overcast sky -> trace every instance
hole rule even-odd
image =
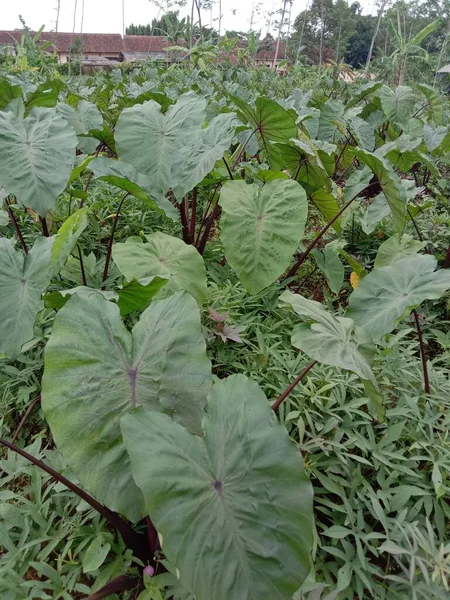
[[[19,19],[20,13],[31,28],[36,29],[45,24],[47,30],[53,29],[55,24],[57,0],[0,0],[0,30],[7,30],[21,27]],[[260,29],[265,33],[267,29],[265,17],[269,11],[282,6],[282,0],[222,0],[222,28],[246,31],[249,29],[253,1],[256,6],[260,6],[260,16],[254,24],[254,29]],[[122,0],[84,0],[84,11],[83,32],[114,33],[121,33],[123,24],[122,15]],[[131,23],[140,24],[148,24],[158,13],[158,8],[148,0],[124,0],[125,14],[125,27]],[[80,32],[83,0],[61,0],[61,5],[59,21],[59,31],[69,32],[73,31],[74,11],[75,4],[77,1],[77,11],[75,31]],[[293,0],[292,14],[293,18],[304,9],[308,0]],[[374,5],[374,0],[359,0],[366,12],[371,12]],[[213,24],[217,29],[218,5],[218,0],[216,0],[212,14]],[[202,18],[206,25],[211,25],[211,11],[205,11]],[[181,9],[182,14],[188,14],[189,8]]]

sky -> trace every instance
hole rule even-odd
[[[62,32],[72,32],[74,28],[74,7],[77,2],[77,11],[75,23],[75,32],[81,32],[82,5],[84,1],[84,15],[82,31],[86,33],[122,33],[123,22],[122,15],[122,0],[61,0],[61,4],[58,30]],[[45,23],[45,30],[53,30],[55,25],[57,0],[0,0],[0,30],[10,30],[21,27],[19,15],[23,16],[28,26],[35,30]],[[264,16],[270,11],[282,6],[282,0],[222,0],[222,29],[248,31],[250,27],[250,20],[253,4],[260,7],[260,16],[256,16],[253,29],[261,29],[264,34],[267,30],[267,23]],[[148,0],[123,0],[126,26],[130,24],[148,24],[158,13],[158,8]],[[205,25],[213,25],[217,30],[219,10],[219,0],[215,0],[214,11],[205,11],[201,17]],[[294,0],[292,10],[293,18],[305,8],[308,0]],[[373,12],[374,0],[360,0],[365,13]],[[179,14],[189,14],[189,8],[183,8]],[[165,4],[168,0],[162,0]],[[192,3],[188,0],[187,5]]]

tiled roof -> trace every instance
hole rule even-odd
[[[123,41],[120,34],[96,34],[86,33],[82,34],[78,33],[50,32],[42,32],[40,39],[44,42],[51,41],[59,52],[68,53],[70,48],[77,39],[81,38],[83,45],[83,51],[86,53],[119,53],[122,51]],[[20,41],[22,30],[16,30],[14,31],[0,31],[0,45],[14,44],[13,37],[16,41]]]
[[[275,60],[276,48],[277,44],[275,40],[270,46],[264,44],[263,49],[259,49],[256,55],[256,60],[264,61]],[[286,42],[280,41],[279,49],[278,54],[278,60],[282,60],[285,56],[286,46]]]
[[[123,51],[126,52],[162,52],[167,48],[175,45],[163,36],[154,36],[132,35],[125,35],[123,42]]]

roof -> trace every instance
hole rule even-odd
[[[123,42],[123,53],[132,53],[136,52],[140,53],[157,52],[164,52],[166,48],[173,46],[174,44],[168,40],[163,36],[153,36],[131,35],[125,35]]]
[[[104,34],[51,32],[42,32],[40,40],[44,42],[51,41],[59,52],[68,53],[71,47],[76,40],[81,38],[83,45],[83,51],[86,53],[119,53],[122,51],[123,41],[120,34]],[[19,41],[23,33],[22,29],[12,31],[0,31],[0,45],[7,45],[14,44],[14,40]]]
[[[450,64],[444,66],[436,72],[440,73],[450,73]]]
[[[277,41],[267,43],[266,42],[262,45],[262,49],[259,49],[256,55],[256,60],[264,61],[275,60]],[[278,55],[277,61],[284,59],[286,48],[286,44],[284,41],[280,41]]]

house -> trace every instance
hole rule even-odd
[[[256,66],[260,66],[264,65],[271,68],[278,68],[282,61],[286,60],[286,44],[284,41],[280,41],[277,58],[275,62],[277,42],[276,41],[272,41],[268,43],[264,42],[260,43],[260,47],[257,52],[255,58],[255,62]]]
[[[166,60],[168,56],[167,49],[175,45],[175,44],[163,36],[125,35],[123,41],[123,60],[130,62],[136,62],[148,60]]]
[[[43,42],[52,42],[54,48],[58,55],[59,63],[63,64],[67,63],[70,55],[76,50],[76,54],[81,56],[83,61],[98,61],[103,58],[113,62],[122,61],[122,52],[123,42],[121,34],[104,34],[49,32],[42,32],[40,39]],[[0,31],[0,46],[14,45],[21,40],[22,30],[15,30],[13,31]]]

